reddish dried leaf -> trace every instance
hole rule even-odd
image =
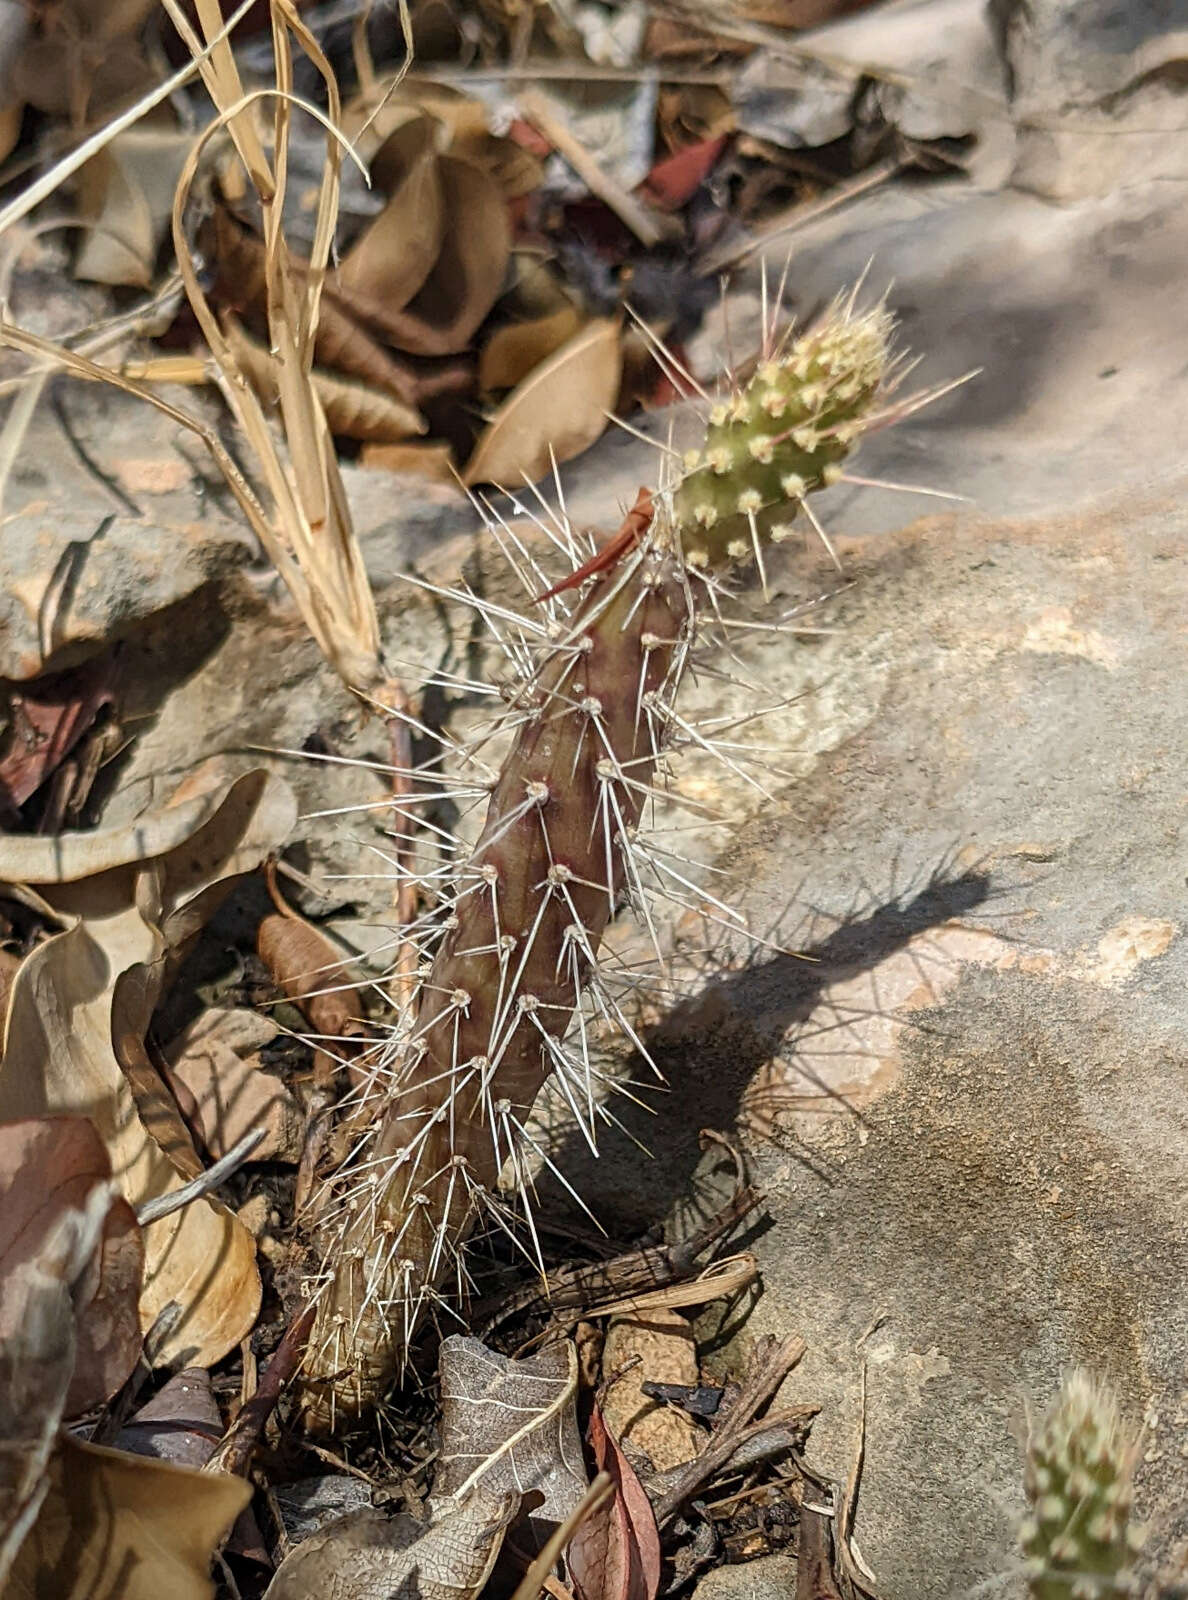
[[[319,929],[299,918],[275,913],[262,919],[257,934],[257,952],[286,996],[297,1003],[317,1034],[336,1041],[358,1037],[366,1031],[366,1012],[361,991],[349,982],[348,964],[340,951]]]
[[[24,1297],[16,1293],[24,1267],[42,1254],[52,1231],[67,1212],[84,1210],[96,1187],[110,1184],[111,1168],[107,1150],[92,1124],[82,1117],[53,1116],[0,1124],[0,1345],[12,1336]],[[141,1347],[138,1307],[144,1258],[139,1229],[128,1202],[113,1194],[91,1266],[75,1286],[75,1364],[63,1414],[73,1416],[109,1398],[131,1374]]]
[[[577,1600],[655,1600],[661,1576],[661,1550],[655,1519],[647,1494],[605,1423],[596,1403],[591,1414],[587,1437],[593,1451],[597,1470],[609,1473],[615,1484],[614,1495],[580,1525],[568,1549],[567,1562]]]
[[[31,683],[7,685],[10,727],[7,750],[0,758],[0,811],[18,808],[54,773],[95,719],[100,709],[112,701],[112,657],[104,656],[70,671],[49,675]]]
[[[660,209],[671,212],[681,209],[699,189],[715,166],[727,142],[725,134],[691,144],[655,164],[641,186],[639,191],[646,200]]]

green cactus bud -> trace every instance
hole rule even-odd
[[[1107,1388],[1079,1370],[1066,1377],[1059,1398],[1028,1443],[1025,1485],[1032,1512],[1019,1530],[1032,1600],[1108,1600],[1133,1592],[1132,1552],[1135,1540],[1128,1524],[1132,1474],[1137,1450],[1122,1424],[1115,1400]]]
[[[778,537],[758,523],[759,514],[780,507],[779,537],[786,536],[789,517],[808,494],[835,481],[887,376],[892,318],[881,308],[855,315],[840,301],[818,325],[804,333],[782,353],[761,363],[745,387],[710,410],[703,449],[687,453],[685,474],[673,493],[673,516],[689,561],[696,566],[716,568],[759,541]]]

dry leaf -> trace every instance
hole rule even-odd
[[[145,1403],[119,1432],[115,1441],[115,1448],[140,1456],[196,1468],[206,1464],[222,1436],[223,1424],[208,1373],[204,1368],[188,1367],[170,1378],[160,1390]]]
[[[596,1403],[590,1417],[588,1436],[598,1470],[609,1474],[615,1483],[615,1494],[581,1524],[570,1544],[567,1556],[569,1570],[577,1600],[655,1600],[661,1576],[661,1553],[656,1521],[646,1493],[606,1426]]]
[[[516,140],[485,131],[474,130],[459,133],[449,146],[449,153],[479,168],[495,181],[508,201],[516,200],[536,190],[544,179],[544,168],[540,159]]]
[[[112,701],[112,658],[107,653],[75,669],[49,675],[21,685],[10,685],[7,696],[10,733],[6,752],[0,758],[0,812],[14,811],[28,800],[65,759],[96,718],[98,712]]]
[[[324,293],[315,338],[315,358],[322,365],[389,393],[409,406],[416,404],[417,386],[414,373],[376,342],[341,294]],[[267,298],[264,244],[236,222],[227,210],[217,209],[209,230],[206,247],[213,253],[218,272],[211,298],[222,307],[261,318]],[[304,265],[290,259],[296,272]]]
[[[23,122],[24,105],[18,101],[0,109],[0,162],[5,161],[15,148],[20,136]]]
[[[76,1345],[75,1292],[81,1292],[98,1253],[112,1198],[105,1180],[88,1188],[81,1207],[60,1209],[41,1239],[37,1254],[5,1269],[3,1296],[5,1328],[0,1344],[0,1585],[8,1595],[5,1578],[49,1491],[47,1472],[74,1371]]]
[[[506,200],[493,179],[465,161],[444,155],[438,159],[445,222],[440,252],[423,288],[403,310],[384,311],[383,322],[376,321],[394,345],[410,353],[430,356],[451,354],[464,350],[502,291],[511,248],[511,226]]]
[[[686,145],[669,156],[655,163],[640,188],[640,192],[649,203],[665,211],[677,211],[687,204],[709,176],[721,155],[726,143],[725,134]]]
[[[454,1335],[443,1341],[440,1354],[442,1413],[439,1466],[434,1483],[434,1505],[463,1498],[475,1486],[522,1494],[539,1489],[544,1499],[535,1516],[553,1522],[562,1521],[581,1500],[588,1486],[574,1406],[577,1382],[577,1356],[569,1340],[555,1344],[519,1361],[494,1352],[476,1338]]]
[[[366,444],[360,453],[359,465],[364,468],[421,478],[433,483],[458,488],[458,478],[449,444],[421,443]]]
[[[2,1037],[8,1010],[8,1005],[12,982],[20,965],[20,956],[7,949],[0,946],[0,1037]]]
[[[646,1396],[640,1386],[646,1381],[695,1386],[699,1375],[696,1341],[689,1320],[673,1311],[659,1309],[640,1315],[613,1318],[607,1330],[602,1360],[603,1377],[611,1380],[602,1407],[604,1423],[615,1438],[642,1450],[658,1470],[664,1471],[693,1459],[699,1452],[705,1436],[687,1413]]]
[[[577,1360],[570,1345],[555,1345],[520,1362],[494,1353],[473,1337],[453,1336],[442,1342],[440,1358],[442,1409],[440,1457],[428,1525],[405,1514],[395,1516],[370,1508],[339,1519],[300,1545],[283,1561],[265,1600],[305,1600],[312,1595],[343,1600],[470,1600],[483,1586],[524,1495],[538,1489],[545,1497],[539,1515],[555,1524],[582,1502],[586,1481],[574,1411]]]
[[[601,436],[618,393],[621,373],[620,327],[614,318],[594,321],[561,348],[508,396],[481,436],[463,475],[464,483],[519,483],[525,476],[534,482],[549,472],[553,458],[562,463],[581,453]]]
[[[484,391],[513,388],[577,334],[582,324],[581,314],[571,305],[567,305],[548,316],[530,321],[512,323],[498,329],[491,335],[481,354],[478,371],[480,389]]]
[[[76,278],[111,285],[151,286],[159,248],[169,221],[174,192],[186,156],[193,141],[191,134],[173,128],[141,124],[116,136],[83,167],[78,174],[77,204],[81,218],[91,225],[73,268]]]
[[[40,30],[18,53],[11,72],[10,88],[20,97],[52,116],[69,117],[79,131],[88,123],[97,127],[159,82],[159,70],[150,64],[136,36],[156,0],[109,0],[106,4],[91,0],[62,0],[62,4],[32,7]]]
[[[72,1287],[75,1327],[73,1373],[61,1413],[69,1418],[107,1400],[129,1377],[140,1353],[141,1334],[137,1310],[145,1259],[140,1232],[130,1205],[112,1190],[109,1154],[90,1121],[73,1117],[49,1117],[0,1124],[0,1342],[11,1340],[25,1312],[19,1286],[24,1267],[43,1257],[51,1245],[51,1236],[64,1214],[86,1212],[91,1195],[100,1190],[106,1196],[94,1252]]]
[[[439,148],[446,149],[456,140],[480,136],[488,131],[488,113],[480,101],[451,86],[411,74],[383,78],[343,107],[343,132],[356,144],[364,158],[371,161],[390,136],[412,117],[426,115],[436,120],[442,131]]]
[[[366,1034],[366,1009],[361,990],[349,982],[349,966],[341,951],[322,931],[299,917],[271,913],[261,920],[257,933],[257,953],[285,995],[298,1004],[313,1029],[324,1038],[338,1042]]]
[[[413,116],[393,131],[372,158],[373,180],[388,194],[387,204],[356,241],[329,284],[331,293],[340,290],[348,296],[352,308],[382,328],[390,314],[402,310],[422,287],[440,254],[446,219],[443,190],[438,161],[438,124],[428,116]]]
[[[419,412],[391,394],[361,382],[315,369],[310,376],[332,434],[350,438],[388,442],[399,441],[427,432],[427,424]],[[224,330],[238,363],[264,403],[275,407],[279,401],[276,363],[265,347],[252,340],[232,317],[225,317]]]
[[[474,1600],[485,1583],[520,1503],[519,1495],[495,1495],[479,1491],[426,1526],[407,1513],[391,1514],[382,1509],[369,1508],[343,1516],[303,1542],[284,1559],[265,1595],[265,1600],[386,1600]]]
[[[286,785],[261,773],[248,773],[223,792],[198,797],[124,827],[48,840],[24,836],[0,837],[0,879],[35,884],[53,909],[76,925],[40,945],[25,961],[14,979],[0,1071],[0,1119],[73,1112],[90,1118],[106,1145],[120,1189],[133,1207],[182,1185],[178,1171],[146,1129],[113,1046],[114,1019],[143,1033],[164,979],[166,961],[202,926],[238,874],[250,869],[287,837],[295,819],[296,805]],[[173,1301],[183,1314],[159,1350],[162,1362],[188,1359],[208,1366],[227,1352],[253,1325],[261,1294],[253,1240],[233,1216],[212,1199],[200,1199],[143,1230],[147,1266],[139,1313],[144,1329]]]
[[[428,432],[428,425],[420,412],[385,393],[358,381],[315,369],[311,377],[331,432],[345,438],[383,443],[398,442]]]
[[[5,1600],[98,1600],[214,1600],[209,1571],[212,1553],[252,1495],[251,1484],[231,1475],[206,1473],[82,1443],[62,1433],[51,1468],[47,1492],[36,1521],[20,1548],[5,1591]]]
[[[235,1012],[208,1009],[171,1043],[166,1054],[170,1084],[186,1117],[214,1160],[225,1154],[253,1129],[263,1127],[266,1135],[252,1153],[253,1161],[276,1160],[295,1163],[300,1159],[303,1136],[303,1118],[299,1107],[281,1080],[235,1047],[232,1039],[243,1032]],[[265,1022],[265,1032],[269,1038],[276,1032]]]

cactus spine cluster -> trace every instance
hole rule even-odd
[[[548,601],[551,623],[530,622],[511,653],[522,665],[504,722],[514,734],[490,796],[482,836],[456,872],[442,912],[428,933],[419,984],[394,1047],[395,1065],[371,1146],[338,1176],[333,1235],[306,1372],[306,1415],[312,1426],[324,1428],[373,1406],[397,1374],[420,1312],[451,1276],[463,1282],[460,1248],[483,1208],[497,1209],[496,1181],[523,1149],[526,1119],[546,1080],[552,1078],[591,1138],[596,1112],[585,1017],[590,1014],[628,1026],[598,972],[599,941],[621,898],[646,903],[636,834],[659,760],[690,733],[674,704],[696,629],[698,601],[718,580],[711,572],[738,554],[727,534],[732,520],[754,529],[756,512],[783,498],[793,512],[849,450],[879,391],[886,366],[889,320],[881,310],[857,316],[839,304],[820,328],[769,352],[752,380],[709,417],[704,451],[683,479],[658,491],[638,541],[589,580],[571,612],[574,591]],[[506,612],[491,629],[506,634]]]
[[[1129,1525],[1136,1448],[1122,1424],[1116,1403],[1109,1390],[1080,1370],[1066,1377],[1058,1400],[1028,1443],[1025,1484],[1031,1511],[1020,1532],[1032,1600],[1107,1600],[1134,1592],[1133,1556],[1139,1540]]]

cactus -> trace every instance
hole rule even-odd
[[[836,310],[796,342],[789,352],[764,358],[746,386],[711,408],[704,445],[685,456],[686,474],[672,498],[686,558],[695,567],[715,567],[753,551],[760,560],[760,545],[766,538],[776,543],[790,532],[789,509],[794,516],[808,494],[838,480],[842,463],[862,431],[887,374],[891,319],[881,307],[857,317]]]
[[[418,1317],[453,1273],[462,1284],[461,1245],[483,1209],[498,1211],[497,1180],[522,1158],[528,1114],[550,1076],[592,1139],[596,1108],[586,1020],[592,1013],[630,1030],[598,967],[599,940],[623,896],[644,903],[636,834],[659,760],[685,740],[704,744],[674,707],[696,630],[698,601],[716,587],[718,569],[738,554],[733,541],[716,539],[699,509],[710,492],[755,528],[755,510],[790,498],[798,507],[848,450],[880,393],[890,321],[881,310],[859,316],[839,303],[821,328],[767,354],[754,379],[709,420],[705,456],[682,479],[640,500],[617,540],[542,598],[549,607],[540,619],[517,619],[473,599],[520,672],[501,725],[512,734],[477,843],[454,872],[444,913],[422,930],[432,951],[394,1041],[382,1116],[370,1141],[336,1176],[324,1283],[306,1371],[306,1417],[318,1429],[373,1406],[398,1372]],[[719,450],[732,452],[730,470],[718,470]],[[757,407],[774,430],[760,435]]]
[[[1116,1403],[1109,1389],[1080,1370],[1066,1377],[1058,1400],[1028,1443],[1025,1486],[1031,1510],[1020,1531],[1032,1600],[1107,1600],[1134,1592],[1132,1560],[1139,1541],[1129,1526],[1132,1474],[1137,1452],[1121,1421]]]

